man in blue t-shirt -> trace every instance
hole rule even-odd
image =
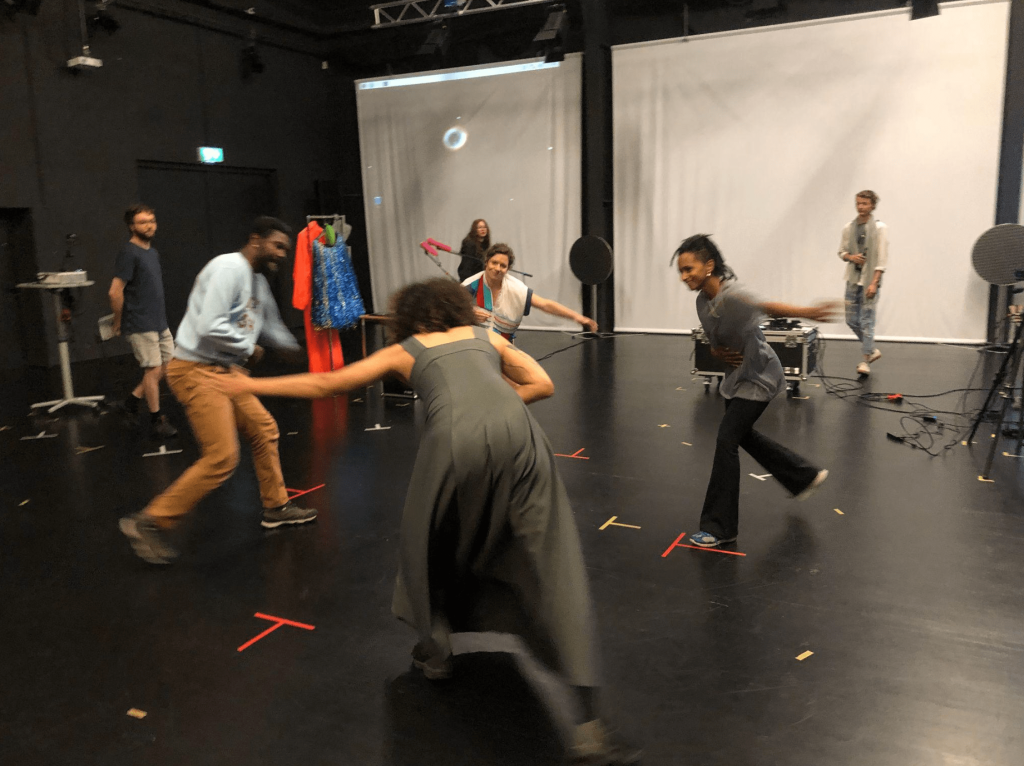
[[[177,432],[160,410],[159,383],[173,354],[174,342],[167,323],[159,253],[151,243],[157,229],[155,211],[147,205],[135,204],[126,211],[124,219],[132,236],[117,255],[114,276],[108,293],[112,307],[114,333],[126,337],[140,366],[144,371],[142,379],[126,399],[125,407],[130,414],[138,413],[140,401],[145,398],[151,417],[151,433],[157,437],[166,438],[175,436]]]

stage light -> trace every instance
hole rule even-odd
[[[13,18],[15,13],[22,12],[32,15],[37,15],[41,4],[41,0],[3,0],[0,3],[0,8],[8,18]]]
[[[565,32],[568,26],[568,11],[562,6],[555,6],[550,10],[544,25],[534,38],[533,42],[538,43],[560,42],[563,41]]]
[[[534,38],[533,42],[540,45],[544,56],[545,63],[563,62],[565,54],[565,36],[568,29],[568,13],[564,6],[559,5],[554,7],[550,10],[544,25]]]
[[[417,52],[416,56],[426,56],[438,58],[442,58],[447,54],[450,43],[450,33],[446,25],[441,24],[433,26],[426,39]]]
[[[939,15],[939,11],[938,0],[912,0],[912,9],[911,20],[914,20]]]
[[[241,56],[241,65],[243,78],[255,74],[259,74],[264,71],[265,67],[264,63],[257,50],[255,42],[251,42],[242,49]]]

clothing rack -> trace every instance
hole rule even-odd
[[[334,213],[334,214],[306,215],[307,225],[314,220],[320,220],[329,219],[333,220],[340,219],[343,225],[346,223],[346,216],[343,214]]]

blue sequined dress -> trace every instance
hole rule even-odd
[[[311,320],[316,329],[346,329],[357,324],[361,315],[366,313],[346,243],[339,239],[333,247],[315,239],[313,245],[313,274]]]

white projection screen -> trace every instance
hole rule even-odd
[[[940,16],[911,21],[907,9],[732,33],[613,48],[615,184],[616,329],[679,332],[699,326],[691,294],[667,266],[672,252],[691,233],[710,233],[741,280],[766,298],[802,303],[824,298],[843,299],[843,265],[836,257],[842,226],[855,216],[854,194],[872,188],[882,198],[875,214],[890,227],[890,261],[880,294],[876,332],[881,340],[979,341],[985,338],[988,286],[973,273],[970,257],[973,242],[994,223],[1008,28],[1008,1],[942,3]],[[822,327],[827,336],[854,337],[842,322]]]
[[[581,58],[571,54],[561,63],[546,65],[540,60],[356,82],[358,121],[374,305],[379,313],[385,310],[390,293],[411,281],[443,275],[417,245],[429,236],[450,245],[457,251],[474,218],[486,218],[492,230],[491,243],[507,242],[516,254],[515,267],[534,276],[523,280],[539,295],[580,310],[581,286],[569,269],[568,252],[581,230]],[[523,322],[522,328],[573,328],[569,321],[534,310]],[[447,148],[443,138],[452,127],[464,131],[465,143],[458,149]],[[455,275],[460,258],[441,253],[441,263]]]

